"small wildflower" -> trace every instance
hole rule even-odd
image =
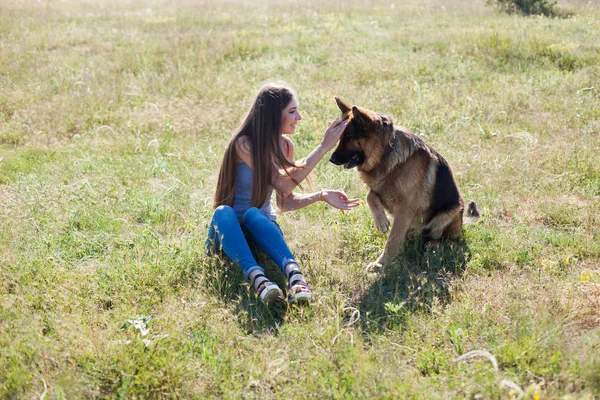
[[[592,273],[588,272],[582,272],[580,276],[581,281],[583,281],[590,280],[592,277]]]

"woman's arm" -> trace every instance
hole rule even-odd
[[[276,200],[277,206],[280,212],[293,211],[307,206],[321,200],[321,192],[314,193],[308,194],[292,193],[285,196],[280,192],[276,190]]]
[[[338,191],[324,190],[317,193],[305,194],[291,192],[286,193],[276,188],[276,201],[278,208],[281,212],[292,211],[305,207],[318,201],[324,201],[336,208],[344,210],[349,210],[359,205],[359,199],[350,199],[343,193]],[[283,147],[286,158],[292,162],[294,159],[294,146],[292,141],[288,137],[282,136],[283,142]],[[301,164],[302,160],[298,163]]]
[[[328,190],[323,190],[316,193],[307,194],[293,193],[289,194],[284,198],[281,192],[276,192],[277,206],[281,212],[292,211],[305,207],[318,201],[324,201],[336,208],[343,210],[349,210],[354,208],[359,205],[359,199],[349,199],[343,192]]]
[[[279,192],[290,195],[296,187],[298,183],[302,182],[310,173],[323,157],[335,146],[348,123],[348,120],[342,121],[337,119],[330,125],[325,133],[322,141],[309,155],[300,162],[301,168],[291,168],[288,170],[289,176],[283,171],[275,169],[272,179],[273,187]],[[293,145],[291,145],[291,157],[286,154],[286,156],[289,160],[293,160]],[[285,138],[287,142],[291,143],[291,140]],[[290,146],[287,146],[286,152],[290,150],[287,150]]]
[[[348,121],[340,121],[339,119],[330,124],[320,145],[303,160],[303,168],[295,168],[289,171],[290,176],[277,168],[273,168],[272,184],[276,191],[277,205],[282,212],[299,209],[317,201],[322,200],[339,209],[350,209],[358,205],[358,199],[351,200],[341,192],[327,190],[311,194],[292,193],[298,183],[304,180],[327,152],[331,150],[336,144],[347,125]],[[236,144],[236,153],[239,160],[244,162],[251,168],[253,167],[252,160],[251,147],[247,138],[241,137]],[[288,138],[282,135],[285,155],[292,162],[294,158],[294,149],[293,142]],[[291,180],[290,175],[295,181]]]

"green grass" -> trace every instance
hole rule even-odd
[[[600,394],[600,169],[597,159],[600,148],[600,10],[593,2],[558,2],[574,16],[560,19],[503,15],[480,1],[391,2],[387,1],[317,2],[162,2],[151,0],[92,2],[8,1],[0,4],[0,398],[427,398],[517,398],[521,389],[525,398],[597,398]],[[228,138],[244,116],[257,89],[265,81],[284,79],[296,89],[304,118],[294,139],[299,159],[317,146],[327,121],[339,116],[333,96],[391,115],[397,124],[411,128],[452,163],[463,197],[476,200],[483,215],[479,223],[464,227],[464,238],[424,251],[418,241],[409,241],[402,256],[380,271],[368,272],[364,267],[376,258],[387,238],[375,230],[367,206],[345,213],[320,204],[280,216],[279,221],[317,296],[313,306],[280,314],[261,305],[236,267],[220,257],[206,257],[204,242],[218,166]],[[316,188],[336,188],[363,199],[367,190],[355,174],[323,161],[314,171]],[[278,269],[264,255],[259,259],[278,283],[286,284]],[[474,350],[487,351],[497,361],[497,371],[486,357],[457,358]]]

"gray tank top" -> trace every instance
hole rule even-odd
[[[233,208],[239,219],[249,209],[252,195],[253,171],[248,165],[243,162],[236,163],[237,172],[237,176],[235,190],[235,198]],[[276,216],[273,211],[271,204],[271,200],[273,188],[271,186],[269,192],[266,202],[260,208],[272,221],[276,221]]]

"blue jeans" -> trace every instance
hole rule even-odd
[[[291,262],[296,262],[284,239],[283,234],[278,224],[270,219],[264,212],[257,208],[249,208],[244,214],[240,221],[232,207],[222,205],[216,208],[211,220],[206,241],[206,248],[209,254],[215,251],[222,250],[234,263],[240,267],[246,279],[253,270],[265,271],[258,264],[252,253],[244,232],[250,235],[259,248],[267,253],[285,275],[285,266]]]

